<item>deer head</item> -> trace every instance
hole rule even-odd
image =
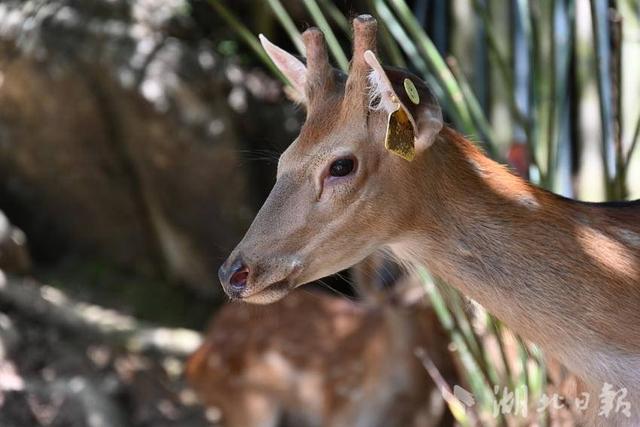
[[[298,137],[279,158],[276,184],[245,236],[219,270],[219,277],[229,297],[255,303],[268,303],[280,298],[293,288],[352,266],[378,249],[401,238],[415,214],[415,191],[411,190],[421,169],[419,165],[442,128],[442,114],[437,102],[423,81],[406,71],[382,67],[376,57],[376,20],[367,14],[353,20],[354,48],[348,77],[331,68],[322,32],[311,27],[302,34],[307,55],[305,63],[260,36],[264,49],[291,84],[296,98],[306,109],[306,120]]]

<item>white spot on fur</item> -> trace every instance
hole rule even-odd
[[[536,210],[541,207],[540,206],[540,205],[536,199],[532,194],[522,193],[523,194],[518,194],[516,197],[516,201],[521,205],[531,210]]]
[[[485,168],[474,159],[469,157],[468,162],[472,169],[478,176],[483,177],[487,176],[488,174]]]
[[[526,190],[515,194],[504,190],[506,189],[501,185],[496,185],[495,181],[490,179],[490,171],[485,168],[480,162],[473,158],[468,158],[467,161],[473,172],[481,178],[489,178],[484,181],[494,188],[499,193],[511,199],[519,205],[531,210],[536,210],[540,208],[540,205],[535,196]]]

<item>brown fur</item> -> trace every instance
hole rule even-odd
[[[581,378],[592,394],[592,408],[597,408],[598,394],[604,382],[628,389],[634,417],[614,421],[624,426],[640,422],[640,203],[619,207],[582,203],[565,199],[533,186],[485,156],[474,145],[453,130],[438,124],[439,108],[430,102],[419,105],[414,113],[430,120],[413,120],[418,134],[430,134],[419,127],[430,122],[437,130],[435,139],[416,139],[416,158],[411,163],[383,149],[387,112],[370,110],[365,117],[351,113],[361,100],[359,92],[349,92],[337,83],[332,91],[315,100],[299,137],[281,157],[276,185],[242,242],[232,253],[226,265],[241,256],[252,268],[242,300],[264,303],[283,297],[290,289],[353,265],[379,248],[389,248],[406,264],[426,264],[431,271],[473,298],[523,336],[537,343]],[[333,186],[323,180],[331,161],[346,154],[357,157],[357,173]],[[592,424],[603,420],[592,418]]]
[[[629,241],[631,236],[640,236],[640,205],[613,207],[580,203],[559,197],[530,185],[487,158],[470,143],[452,130],[445,130],[424,159],[424,177],[421,192],[428,201],[424,214],[415,218],[406,228],[413,230],[415,238],[395,245],[401,255],[423,262],[435,273],[479,302],[523,336],[539,344],[583,379],[595,400],[604,382],[627,388],[635,399],[635,417],[638,417],[640,369],[640,246]]]
[[[187,377],[205,405],[216,407],[222,412],[224,425],[228,427],[253,427],[283,425],[277,423],[287,420],[287,425],[341,427],[364,426],[397,427],[423,427],[437,425],[445,409],[442,401],[435,400],[437,408],[430,408],[431,394],[438,392],[413,352],[417,348],[426,349],[445,377],[452,380],[455,374],[446,345],[446,336],[432,310],[422,306],[402,307],[386,304],[374,307],[359,306],[342,299],[322,294],[299,291],[271,305],[258,307],[241,304],[228,304],[216,315],[203,345],[191,358],[187,367]]]

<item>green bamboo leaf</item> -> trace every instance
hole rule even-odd
[[[372,2],[379,18],[389,30],[393,36],[397,41],[397,45],[400,46],[409,59],[411,65],[427,83],[441,103],[443,108],[453,119],[457,124],[461,123],[459,116],[454,106],[446,95],[441,85],[428,70],[427,64],[421,55],[417,46],[401,25],[383,0],[373,0]]]
[[[346,35],[351,36],[351,28],[349,23],[347,19],[333,2],[329,0],[319,0],[320,6],[324,9],[326,13],[332,20]]]
[[[260,43],[250,30],[240,22],[226,6],[224,6],[220,0],[209,0],[209,4],[214,8],[223,19],[256,54],[271,71],[286,84],[290,84],[289,83],[282,73],[276,67],[264,51]]]
[[[516,384],[512,375],[513,375],[507,355],[503,338],[503,329],[500,321],[488,313],[486,321],[488,331],[494,336],[497,342],[501,360],[503,366],[505,371],[505,382],[511,389],[515,389]]]
[[[400,19],[423,53],[425,59],[429,66],[434,72],[436,79],[441,83],[446,95],[450,100],[454,106],[459,116],[464,132],[479,135],[480,133],[474,124],[469,110],[465,102],[463,94],[455,78],[447,66],[444,60],[433,43],[421,27],[404,0],[389,0]]]
[[[389,29],[386,20],[381,18],[378,13],[373,13],[377,16],[379,24],[379,38],[381,41],[381,45],[384,51],[387,55],[390,62],[396,66],[404,68],[407,68],[407,64],[403,56],[397,41]],[[376,7],[374,0],[368,0],[368,3],[370,10],[375,11]]]
[[[418,49],[413,41],[408,35],[404,29],[397,20],[390,9],[383,0],[373,0],[374,7],[378,16],[383,22],[410,60],[413,66],[425,77],[428,73],[427,63],[420,54]]]
[[[475,354],[470,346],[471,342],[465,336],[452,309],[447,297],[444,296],[443,292],[449,295],[448,288],[442,288],[427,271],[425,268],[421,267],[418,271],[428,296],[441,323],[450,336],[452,341],[457,347],[463,367],[466,372],[465,376],[469,382],[474,392],[475,397],[482,403],[486,405],[490,404],[492,397],[492,391],[491,382],[485,368],[486,366],[479,357]]]
[[[349,66],[349,62],[332,29],[323,13],[315,0],[304,0],[305,5],[312,18],[316,24],[324,34],[325,39],[332,55],[337,62],[340,69],[347,71]]]
[[[302,41],[301,34],[298,30],[292,19],[283,6],[280,0],[267,0],[273,12],[295,46],[300,55],[305,56],[305,49]]]

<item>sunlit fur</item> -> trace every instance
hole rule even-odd
[[[383,111],[389,114],[399,108],[391,101],[389,93],[392,90],[377,70],[371,69],[368,76],[369,86],[369,107],[371,111]]]
[[[635,419],[623,417],[617,422],[621,425],[637,425],[640,399],[640,250],[628,241],[628,235],[640,232],[640,204],[612,207],[581,203],[562,198],[530,185],[486,157],[464,138],[447,128],[422,160],[421,185],[414,190],[422,195],[419,215],[410,223],[404,225],[411,235],[389,245],[400,258],[427,265],[431,271],[479,302],[523,336],[537,343],[581,377],[595,402],[591,409],[599,409],[598,394],[605,382],[628,389]],[[522,204],[522,194],[536,201],[536,208]],[[615,426],[611,419],[597,418],[591,421]],[[473,164],[480,165],[484,172],[480,174]]]

